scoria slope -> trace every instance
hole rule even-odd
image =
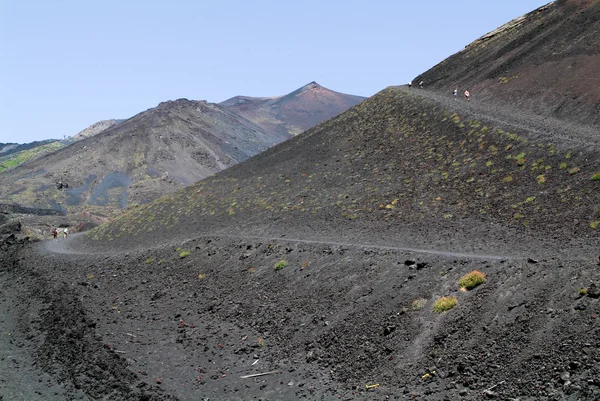
[[[220,103],[263,128],[267,132],[296,135],[320,123],[337,115],[364,100],[364,97],[339,93],[323,87],[315,82],[312,82],[284,96],[257,98],[259,97],[237,96]]]
[[[600,168],[598,146],[528,131],[518,119],[500,121],[457,102],[446,103],[399,87],[387,89],[341,115],[263,153],[182,190],[131,211],[81,237],[43,244],[25,251],[44,256],[43,262],[17,253],[19,274],[49,275],[63,287],[31,284],[23,294],[44,288],[49,299],[61,298],[54,309],[45,311],[41,323],[31,322],[32,331],[55,339],[38,345],[44,366],[58,368],[88,393],[109,396],[122,387],[104,388],[84,353],[103,342],[117,356],[125,355],[136,377],[118,380],[124,389],[159,385],[166,395],[186,400],[205,398],[221,400],[275,399],[479,399],[483,397],[532,399],[567,398],[593,400],[599,393],[599,278],[597,269]],[[58,351],[74,335],[69,325],[52,323],[79,316],[76,335],[84,345],[64,359]],[[471,290],[461,290],[459,279],[474,269],[486,275],[485,283]],[[441,314],[433,309],[443,295],[457,302],[457,307]],[[90,334],[105,333],[98,340]]]
[[[583,238],[598,235],[594,228],[599,217],[598,162],[597,142],[568,141],[558,134],[534,132],[517,121],[498,121],[456,102],[447,105],[398,88],[389,88],[345,113],[243,163],[138,210],[92,234],[109,233],[114,236],[134,234],[136,238],[158,232],[184,238],[193,236],[201,226],[203,231],[264,227],[277,227],[277,231],[305,231],[317,224],[319,232],[334,230],[339,223],[347,230],[358,230],[376,224],[394,232],[407,229],[400,221],[433,235],[432,227],[453,227],[453,222],[462,222],[476,230],[484,222],[497,224],[531,236],[552,233],[562,239]]]
[[[600,125],[600,42],[600,2],[596,0],[558,0],[506,24],[473,42],[464,49],[415,78],[415,82],[424,81],[427,88],[450,94],[456,86],[462,91],[469,89],[474,101],[494,102],[518,110],[525,109],[536,114],[558,118],[585,125]]]

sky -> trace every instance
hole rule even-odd
[[[124,119],[156,106],[163,101],[184,98],[218,103],[237,95],[254,96],[275,96],[284,95],[312,81],[334,91],[369,97],[388,86],[403,84],[462,49],[471,42],[514,18],[547,4],[550,0],[360,0],[310,0],[294,1],[272,0],[104,0],[92,1],[70,0],[0,0],[0,142],[24,143],[51,138],[58,139],[74,135],[97,121],[108,119]]]

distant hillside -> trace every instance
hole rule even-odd
[[[600,2],[596,0],[558,0],[506,24],[475,41],[462,50],[416,78],[415,82],[423,80],[427,87],[449,93],[457,86],[462,91],[469,89],[474,101],[494,102],[521,110],[526,110],[545,116],[551,116],[583,124],[600,125]]]
[[[96,135],[104,130],[117,124],[124,120],[116,120],[104,120],[93,124],[89,127],[75,135],[62,140],[51,140],[37,141],[25,144],[4,144],[0,143],[0,173],[7,169],[15,167],[40,157],[44,155],[58,150],[68,145],[90,136]]]
[[[337,115],[364,100],[364,97],[351,95],[335,92],[321,86],[315,82],[312,82],[284,96],[272,97],[259,97],[237,96],[225,101],[220,104],[232,110],[261,127],[267,132],[271,133],[296,135],[316,125]]]
[[[62,141],[52,140],[44,140],[21,145],[17,144],[0,144],[0,148],[5,151],[0,152],[0,173],[6,170],[17,166],[41,156],[47,153],[52,152],[65,146]]]
[[[53,139],[49,139],[47,140],[30,142],[25,144],[11,143],[0,143],[0,158],[5,157],[18,152],[32,149],[36,147],[49,144],[58,141]]]
[[[192,183],[248,158],[285,139],[287,135],[267,135],[258,127],[229,110],[216,104],[182,99],[166,102],[89,137],[0,175],[0,199],[6,202],[36,207],[75,211],[88,208],[114,211],[127,206],[130,202],[143,203],[188,184]]]
[[[103,120],[95,123],[91,125],[77,134],[72,136],[66,140],[69,144],[70,143],[81,140],[87,137],[95,135],[125,120],[109,119],[111,120]]]

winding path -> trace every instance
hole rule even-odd
[[[474,118],[489,121],[500,125],[517,132],[524,131],[546,141],[552,141],[557,138],[566,145],[592,147],[600,149],[600,128],[598,127],[580,125],[551,117],[537,115],[531,112],[525,112],[502,105],[488,103],[484,101],[478,101],[476,93],[471,93],[471,102],[466,102],[461,94],[455,101],[450,88],[447,93],[441,93],[435,90],[414,88],[410,89],[405,86],[393,86],[394,89],[399,90],[431,100],[441,105],[449,111],[470,114]]]
[[[260,236],[238,235],[231,235],[225,236],[206,233],[195,237],[196,238],[208,237],[246,240],[271,241],[302,244],[321,245],[354,248],[363,249],[384,250],[427,254],[451,258],[459,258],[475,260],[511,260],[515,257],[504,255],[493,255],[461,252],[433,249],[404,247],[345,242],[310,240],[297,238]],[[46,251],[54,253],[78,255],[102,255],[107,252],[87,252],[84,250],[76,250],[72,245],[73,240],[84,235],[84,232],[71,235],[68,239],[42,241],[41,245]],[[117,251],[113,254],[123,254],[129,251]],[[181,244],[178,242],[173,244],[176,245]],[[159,246],[167,245],[163,243]]]

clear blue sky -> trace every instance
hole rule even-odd
[[[510,20],[545,4],[550,0],[420,0],[312,0],[294,1],[272,0],[175,0],[171,1],[141,0],[0,0],[0,142],[25,142],[73,135],[99,120],[130,117],[163,101],[182,98],[220,102],[237,95],[260,96],[284,95],[312,81],[336,91],[369,97],[389,85],[402,84],[463,48],[472,41]]]

